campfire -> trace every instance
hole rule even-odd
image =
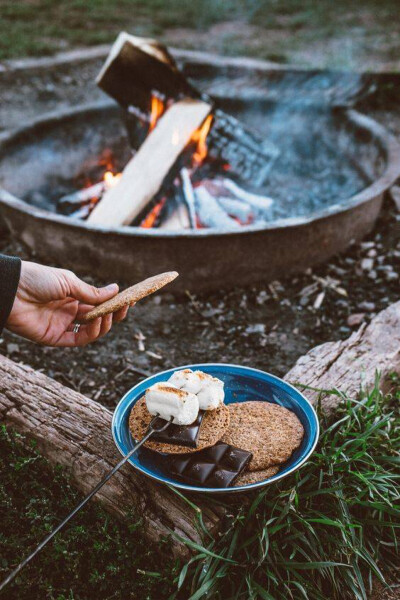
[[[132,146],[132,157],[121,173],[115,166],[115,158],[106,151],[107,160],[100,159],[98,164],[104,168],[98,180],[88,179],[83,187],[59,199],[57,206],[58,211],[73,218],[108,226],[134,225],[145,228],[159,228],[169,230],[212,228],[234,229],[257,222],[267,222],[273,201],[270,197],[248,190],[263,185],[279,152],[273,145],[262,142],[236,119],[215,107],[211,99],[200,93],[184,78],[166,49],[155,42],[123,34],[117,39],[98,78],[98,85],[118,101],[125,111],[129,138],[143,142]]]

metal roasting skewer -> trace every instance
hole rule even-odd
[[[156,415],[151,421],[143,438],[138,442],[134,446],[127,455],[123,457],[91,491],[49,535],[44,538],[40,544],[0,583],[0,593],[15,577],[47,544],[87,503],[108,481],[129,459],[151,436],[154,433],[159,433],[165,430],[172,422],[173,417],[161,426],[155,428],[155,424],[160,415]]]

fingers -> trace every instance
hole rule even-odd
[[[65,270],[63,274],[66,279],[69,289],[69,294],[74,298],[80,302],[93,305],[97,305],[111,298],[117,294],[119,289],[118,285],[114,283],[104,287],[98,288],[87,283],[81,280],[73,273]]]
[[[112,326],[113,322],[113,316],[112,314],[108,314],[101,319],[101,323],[100,332],[98,337],[102,337],[106,335],[110,330]]]
[[[128,313],[129,307],[124,307],[115,313],[107,315],[101,318],[96,319],[87,324],[80,325],[79,331],[76,333],[73,332],[73,324],[61,337],[55,345],[61,347],[83,347],[106,335],[111,329],[113,324],[122,321]],[[82,305],[82,310],[81,314],[83,314],[92,308],[84,305]]]
[[[95,341],[99,337],[102,323],[102,319],[98,318],[93,321],[89,324],[85,325],[81,325],[77,333],[71,332],[65,332],[62,337],[58,340],[57,346],[69,347],[82,347],[87,345]]]
[[[113,318],[113,322],[116,323],[121,321],[125,319],[127,315],[128,311],[130,307],[128,306],[126,306],[114,313]]]

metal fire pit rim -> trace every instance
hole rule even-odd
[[[95,231],[101,234],[118,234],[124,236],[129,236],[167,238],[177,238],[210,237],[240,235],[256,232],[302,226],[322,220],[333,215],[346,212],[364,203],[381,194],[392,185],[400,176],[400,145],[396,140],[393,135],[375,120],[353,109],[343,109],[343,113],[351,122],[372,132],[380,142],[386,154],[386,168],[382,175],[371,184],[358,193],[348,199],[345,204],[337,203],[325,209],[312,213],[306,217],[302,216],[275,220],[268,223],[242,226],[237,229],[229,230],[213,228],[180,231],[176,230],[166,231],[155,228],[148,229],[135,226],[123,226],[115,228],[99,225],[57,214],[34,206],[18,198],[0,186],[0,203],[4,203],[16,210],[37,218],[53,222],[57,222],[65,226],[87,230]],[[47,113],[17,128],[0,134],[0,151],[9,144],[14,142],[19,136],[32,133],[43,125],[47,125],[68,119],[73,119],[74,115],[95,112],[111,108],[118,108],[115,102],[109,100],[99,102],[87,103],[68,109]]]

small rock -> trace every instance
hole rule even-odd
[[[211,318],[215,316],[220,314],[222,312],[221,309],[217,308],[207,308],[207,309],[202,311],[202,316],[205,318]]]
[[[361,268],[366,271],[371,271],[373,268],[374,264],[374,260],[371,258],[363,258],[360,263]]]
[[[377,255],[377,250],[374,248],[371,249],[367,252],[367,256],[371,258],[375,258]]]
[[[358,326],[363,322],[365,317],[365,313],[355,313],[351,315],[350,314],[347,320],[347,323],[349,327],[354,327]]]
[[[247,334],[264,334],[265,332],[265,324],[259,323],[257,324],[252,324],[248,326],[245,330],[246,335]]]
[[[14,343],[8,343],[7,346],[7,352],[8,354],[19,353],[20,349],[18,344]]]
[[[397,273],[393,271],[388,271],[390,272],[385,272],[385,278],[389,281],[393,281],[398,279],[399,277],[398,273]]]
[[[256,300],[257,304],[262,305],[267,301],[269,296],[265,290],[261,290],[256,297]]]
[[[376,306],[374,302],[364,301],[358,304],[358,307],[361,311],[372,312],[376,310]]]
[[[367,242],[362,242],[360,245],[363,250],[368,250],[375,247],[375,242],[373,241],[365,241]]]

